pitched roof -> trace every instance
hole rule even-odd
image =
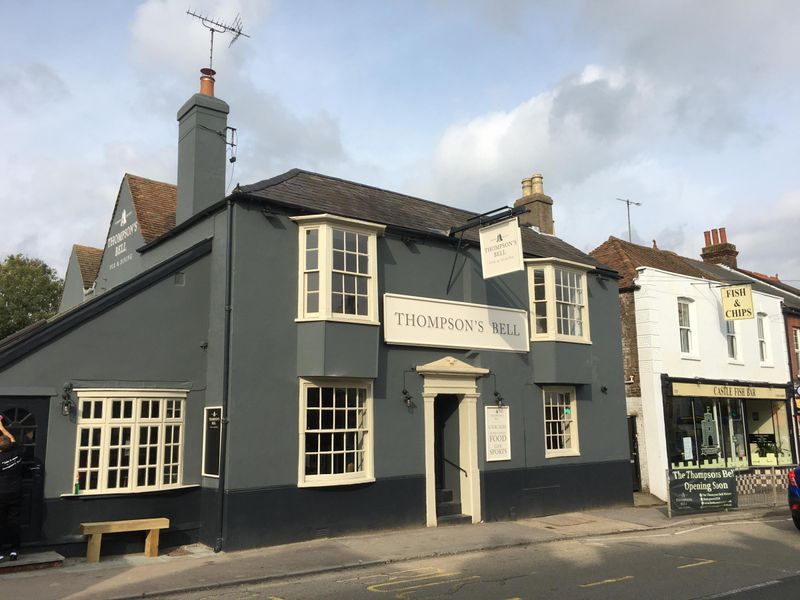
[[[309,212],[327,213],[379,223],[392,228],[434,236],[447,236],[449,229],[463,224],[478,214],[472,212],[363,184],[298,169],[293,169],[281,175],[252,185],[237,187],[237,191],[263,202],[280,204]],[[602,264],[590,256],[554,236],[538,233],[524,226],[521,230],[525,253],[539,257],[556,257],[604,268]],[[474,243],[478,241],[477,228],[464,231],[464,239]]]
[[[84,289],[90,288],[97,277],[100,267],[102,257],[104,252],[103,249],[73,244],[73,252],[75,253],[80,270]]]
[[[150,242],[175,227],[176,199],[177,186],[125,173],[124,177],[128,183],[131,193],[140,231],[146,243]]]
[[[655,268],[669,272],[698,278],[717,279],[698,266],[695,261],[682,257],[673,252],[634,244],[612,236],[605,242],[593,250],[589,254],[596,259],[616,270],[620,274],[619,288],[626,288],[631,287],[637,275],[636,268],[644,266]]]

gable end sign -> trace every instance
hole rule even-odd
[[[753,307],[752,294],[752,288],[751,284],[743,284],[741,285],[727,286],[720,289],[724,319],[729,321],[734,320],[738,320],[753,319],[755,315]]]
[[[525,269],[524,268],[520,228],[516,217],[479,229],[483,278],[486,279]]]

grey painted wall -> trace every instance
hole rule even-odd
[[[71,491],[74,473],[76,422],[74,416],[64,418],[60,411],[60,393],[65,382],[71,382],[75,387],[186,388],[192,390],[187,401],[184,483],[200,483],[200,447],[202,443],[202,408],[205,402],[206,351],[200,347],[208,335],[210,258],[206,257],[185,268],[185,285],[176,285],[172,275],[66,334],[0,372],[0,396],[12,390],[18,395],[28,390],[34,396],[44,387],[51,390],[46,469],[45,498],[55,498]]]
[[[59,308],[60,313],[83,302],[84,296],[83,280],[75,249],[73,247],[64,280],[64,286],[61,300]]]

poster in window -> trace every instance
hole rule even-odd
[[[203,452],[203,476],[219,477],[220,472],[222,407],[207,407],[203,410],[205,414],[204,425]]]
[[[510,410],[508,406],[486,406],[485,411],[486,455],[487,462],[509,460],[511,459],[510,433],[510,418],[509,414]]]

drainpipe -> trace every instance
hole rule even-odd
[[[234,201],[229,197],[227,203],[227,228],[225,276],[225,297],[223,343],[223,358],[222,407],[220,441],[220,469],[218,485],[218,507],[218,534],[214,548],[215,553],[220,552],[223,548],[226,530],[225,505],[225,492],[228,418],[228,405],[230,382],[230,358],[232,277],[233,227]]]

